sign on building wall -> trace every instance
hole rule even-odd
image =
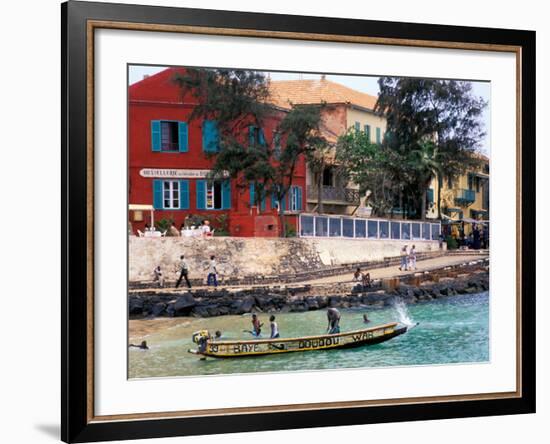
[[[164,169],[144,168],[146,169],[141,169],[139,173],[142,177],[149,178],[206,178],[211,170],[201,169]],[[229,173],[225,172],[224,176],[227,177]]]

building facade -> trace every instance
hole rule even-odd
[[[374,109],[377,100],[375,96],[357,91],[340,84],[328,80],[323,76],[318,80],[302,80],[274,81],[270,83],[271,94],[276,105],[282,107],[292,104],[323,104],[322,115],[322,130],[325,137],[330,143],[335,144],[339,136],[343,135],[351,128],[364,131],[368,134],[373,143],[380,143],[383,139],[386,129],[386,122],[384,118],[375,114]],[[366,197],[360,194],[357,186],[339,174],[338,164],[335,160],[335,149],[326,156],[326,164],[322,171],[316,171],[308,165],[306,178],[307,192],[307,211],[312,213],[318,211],[320,193],[323,206],[323,212],[331,214],[370,216],[370,209],[365,203]],[[318,184],[320,179],[322,184],[320,190]]]
[[[253,184],[244,184],[239,180],[228,179],[213,181],[208,178],[219,147],[219,137],[216,121],[189,118],[196,104],[190,97],[183,98],[180,88],[172,81],[178,68],[170,68],[129,86],[129,124],[128,187],[129,203],[131,207],[153,205],[155,221],[173,222],[177,228],[206,219],[210,221],[213,228],[234,236],[278,236],[281,230],[279,212],[283,210],[287,224],[297,229],[297,216],[304,210],[307,197],[305,160],[300,158],[285,202],[279,203],[272,195],[257,199]],[[275,129],[284,116],[286,111],[274,107],[261,128],[249,127],[246,136],[248,143],[271,144],[275,142]],[[130,230],[135,234],[151,224],[151,217],[148,212],[128,210]]]

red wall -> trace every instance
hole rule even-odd
[[[185,169],[210,169],[215,159],[207,158],[202,148],[202,121],[198,119],[188,121],[194,105],[191,97],[182,98],[179,89],[171,80],[177,69],[171,68],[147,78],[129,87],[129,204],[153,204],[153,178],[144,178],[138,173],[144,168]],[[266,210],[260,215],[250,208],[249,191],[238,187],[231,180],[231,210],[196,210],[196,180],[189,178],[189,200],[190,206],[188,210],[155,210],[155,220],[166,218],[174,219],[178,229],[188,214],[201,214],[211,218],[223,213],[228,213],[230,234],[240,236],[269,236],[278,234],[278,218],[275,211],[271,210],[271,198],[266,198]],[[175,120],[188,122],[188,152],[153,152],[151,146],[151,120]],[[305,159],[301,158],[291,184],[302,187],[302,208],[305,208],[306,196],[306,170]],[[273,115],[267,118],[263,128],[267,142],[271,144],[273,131],[284,115],[283,111],[274,111]],[[129,218],[134,234],[137,229],[143,230],[145,223],[150,223],[149,212],[144,212],[144,222],[133,222],[132,213]],[[264,228],[273,224],[277,227],[275,231]],[[289,221],[297,218],[289,217]]]

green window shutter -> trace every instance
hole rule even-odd
[[[202,210],[206,209],[206,181],[204,180],[197,180],[196,183],[196,208]]]
[[[381,143],[381,130],[378,126],[376,129],[376,143]]]
[[[431,189],[427,189],[427,199],[429,203],[433,203],[434,201],[434,190],[430,188]]]
[[[371,129],[370,125],[366,124],[364,127],[364,131],[367,137],[370,143],[370,133]]]
[[[162,210],[163,208],[163,181],[159,179],[155,179],[154,181],[153,179],[153,207],[156,209]]]
[[[188,152],[188,126],[187,122],[178,122],[179,144],[179,152]]]
[[[219,133],[217,121],[211,120],[204,120],[202,127],[203,135],[202,133],[203,145],[203,151],[208,152],[219,152]]]
[[[161,121],[156,120],[152,120],[154,121],[151,121],[151,143],[152,151],[156,152],[160,152],[161,150]]]
[[[187,180],[180,180],[179,182],[180,204],[180,209],[189,209],[189,181]]]
[[[255,187],[254,183],[250,183],[250,207],[254,206],[256,202],[255,201]]]
[[[355,122],[354,126],[355,130],[355,131],[359,132],[360,130],[360,122]]]
[[[222,209],[226,210],[231,208],[231,185],[230,180],[226,180],[222,182]]]

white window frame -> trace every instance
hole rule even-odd
[[[210,210],[218,210],[222,208],[223,202],[223,198],[222,194],[224,190],[220,189],[220,199],[222,199],[222,202],[219,202],[219,208],[216,208],[216,196],[214,187],[218,183],[221,188],[222,186],[221,182],[215,181],[208,181],[206,182],[205,191],[205,209]],[[211,190],[212,196],[212,204],[210,207],[208,204],[208,194],[209,190]]]
[[[163,180],[163,199],[162,201],[163,205],[163,209],[180,209],[181,193],[179,181],[175,180]],[[169,194],[168,199],[165,196],[167,190]],[[169,203],[168,207],[166,204],[167,199]],[[175,193],[177,193],[177,197],[175,197]]]

